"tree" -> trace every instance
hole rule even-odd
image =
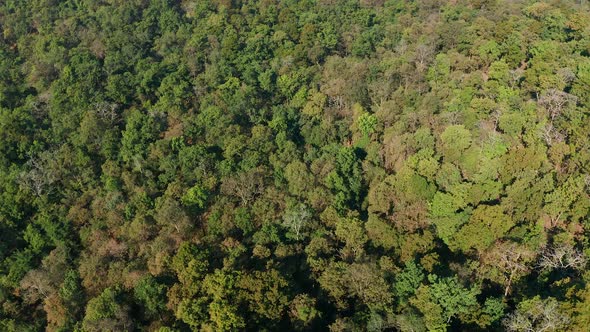
[[[458,247],[467,252],[471,248],[476,248],[479,252],[483,251],[493,243],[504,236],[515,224],[504,211],[501,206],[497,206],[479,205],[472,213],[468,222],[462,226],[454,238],[453,245]]]
[[[239,281],[239,287],[245,292],[239,295],[247,301],[249,310],[259,317],[258,323],[261,324],[266,321],[265,325],[273,325],[282,319],[286,311],[289,300],[288,291],[289,282],[276,270],[272,269],[267,271],[254,271],[252,274],[246,275]]]
[[[203,209],[205,206],[208,198],[208,194],[207,190],[200,185],[196,184],[196,185],[188,189],[186,193],[182,198],[182,201],[185,206],[191,207],[195,207],[198,209]]]
[[[67,265],[67,253],[65,247],[58,247],[50,252],[43,260],[40,268],[31,270],[22,278],[20,287],[23,293],[24,299],[31,303],[34,303],[38,301],[44,301],[53,296],[58,292],[60,285],[64,279]]]
[[[488,65],[492,63],[493,61],[497,60],[501,53],[499,46],[494,40],[493,40],[483,43],[477,50],[479,56],[482,60],[484,64]]]
[[[326,185],[335,192],[335,205],[338,209],[342,210],[347,207],[352,208],[356,207],[360,202],[362,186],[362,179],[361,166],[353,148],[341,147],[337,153],[335,163],[335,169],[329,173],[326,179]]]
[[[286,180],[287,180],[289,188],[289,192],[299,197],[304,197],[308,195],[310,191],[312,191],[314,187],[315,178],[308,169],[307,165],[300,161],[293,161],[286,166],[284,171]]]
[[[586,210],[586,203],[581,198],[585,197],[584,189],[585,183],[580,175],[577,177],[570,177],[560,186],[545,196],[545,204],[543,208],[549,219],[548,228],[555,227],[567,221],[575,221],[582,216],[577,212],[580,210]]]
[[[149,275],[142,278],[137,284],[134,289],[134,296],[140,304],[141,303],[143,308],[145,317],[148,318],[162,316],[162,312],[166,310],[166,287],[158,282],[150,275]]]
[[[132,111],[125,120],[126,124],[125,130],[122,132],[121,143],[121,149],[120,153],[123,160],[136,168],[136,169],[141,170],[143,166],[142,163],[147,157],[150,143],[154,142],[158,137],[160,129],[160,123],[155,114],[144,114],[138,110],[132,110]]]
[[[357,120],[360,131],[362,135],[366,137],[367,136],[371,134],[375,131],[378,121],[374,114],[370,114],[365,112],[360,115]]]
[[[80,320],[84,307],[83,305],[86,298],[81,283],[80,277],[77,271],[73,270],[68,270],[65,275],[63,282],[59,290],[59,295],[63,304],[69,312],[66,315],[72,322]]]
[[[578,250],[569,244],[563,243],[545,247],[540,256],[538,267],[543,270],[567,269],[580,270],[584,269],[587,263],[584,253]]]
[[[487,250],[482,257],[484,265],[480,272],[492,280],[500,283],[504,285],[504,298],[510,294],[513,284],[529,274],[532,269],[533,262],[536,257],[535,252],[523,245],[508,241],[500,241]]]
[[[220,190],[224,193],[229,194],[240,198],[242,205],[247,206],[252,200],[263,192],[264,188],[265,173],[263,169],[256,168],[244,172],[236,177],[231,177],[223,180]]]
[[[422,267],[418,265],[414,262],[406,262],[405,265],[404,270],[400,273],[396,275],[394,286],[395,294],[399,299],[399,303],[406,304],[409,299],[413,296],[421,285],[425,277]]]
[[[508,315],[502,322],[508,331],[531,331],[535,332],[554,331],[560,331],[567,329],[570,319],[560,310],[558,302],[553,298],[541,299],[538,295],[531,299],[523,301],[518,304],[516,311]]]
[[[466,199],[464,190],[458,190],[455,195],[441,192],[436,193],[430,205],[430,214],[433,220],[438,236],[448,245],[453,246],[453,239],[456,233],[460,228],[464,224],[469,220],[469,216],[468,212]]]
[[[448,79],[451,71],[450,64],[450,58],[445,54],[441,53],[436,55],[436,59],[428,71],[427,77],[430,82],[432,86],[436,86],[441,83]]]
[[[376,310],[384,310],[391,304],[392,298],[388,285],[384,278],[380,275],[380,271],[374,268],[373,266],[366,264],[353,263],[348,267],[346,277],[347,282],[350,292],[361,300],[366,305],[371,309]]]
[[[237,273],[226,273],[220,270],[215,270],[215,272],[206,276],[203,282],[203,289],[211,301],[208,306],[209,322],[205,323],[218,331],[230,331],[243,328],[245,327],[245,321],[239,310],[237,299],[237,289],[241,275]]]
[[[451,162],[456,161],[461,155],[471,144],[472,140],[471,133],[462,125],[451,125],[446,128],[440,137],[442,142],[441,148],[443,156]]]
[[[590,103],[590,94],[588,94],[588,87],[590,87],[590,62],[585,61],[578,64],[577,72],[576,74],[576,78],[573,85],[572,94],[578,98],[586,104]]]
[[[313,298],[306,294],[297,294],[293,300],[290,305],[290,315],[294,321],[295,320],[297,324],[301,324],[303,328],[307,327],[321,314],[316,308],[316,302]]]
[[[294,207],[286,211],[283,217],[283,225],[290,230],[296,240],[300,240],[304,235],[305,230],[310,226],[308,224],[313,214],[305,204],[299,204]]]
[[[552,123],[559,116],[564,112],[565,108],[572,104],[575,105],[577,101],[577,97],[574,96],[565,92],[554,89],[549,89],[548,91],[540,96],[538,101],[541,106],[545,108]]]
[[[52,186],[58,180],[57,173],[53,168],[51,164],[52,158],[54,158],[50,152],[45,152],[39,156],[30,158],[27,163],[28,170],[22,173],[20,180],[21,184],[35,195],[39,197],[45,194],[53,192],[56,189]]]
[[[335,234],[337,238],[345,243],[344,249],[342,247],[341,254],[345,257],[355,259],[360,258],[364,252],[364,248],[367,238],[364,228],[363,228],[360,220],[353,218],[341,218],[338,222],[336,226]]]
[[[478,306],[476,296],[480,293],[480,289],[476,287],[469,289],[462,286],[456,277],[446,278],[440,278],[435,275],[428,275],[429,285],[421,285],[417,290],[415,297],[410,299],[410,303],[421,311],[425,318],[426,327],[430,330],[442,330],[446,329],[453,318],[457,316],[468,316],[474,313]]]
[[[98,296],[90,300],[86,308],[86,311],[82,325],[84,330],[89,331],[102,331],[106,330],[117,331],[128,331],[133,329],[133,324],[129,316],[128,310],[127,306],[119,301],[120,293],[113,289],[107,288]]]

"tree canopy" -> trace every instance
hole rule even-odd
[[[0,331],[16,331],[586,331],[590,323],[590,275],[586,269],[590,246],[590,9],[587,1],[559,0],[342,0],[143,0],[121,1],[75,0],[0,1]]]

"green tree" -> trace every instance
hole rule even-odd
[[[142,163],[147,157],[149,150],[149,144],[155,141],[158,137],[160,128],[157,119],[153,116],[143,114],[138,110],[133,110],[126,120],[126,129],[122,132],[121,145],[121,156],[123,160],[136,168],[141,169]]]
[[[158,282],[150,275],[148,275],[140,280],[134,288],[134,296],[137,301],[142,304],[145,316],[149,318],[161,316],[161,313],[166,310],[166,287]]]
[[[493,243],[504,236],[514,225],[514,221],[510,218],[500,206],[479,205],[472,213],[469,220],[458,232],[454,237],[453,246],[458,246],[462,251],[467,251],[473,248],[481,252]]]
[[[107,288],[98,296],[89,300],[82,325],[84,330],[89,331],[131,331],[133,328],[133,324],[129,316],[127,305],[121,303],[119,299],[121,295],[117,291],[110,288]]]
[[[460,284],[456,277],[446,278],[440,278],[435,275],[428,275],[429,285],[421,285],[417,291],[415,297],[409,302],[421,311],[425,318],[426,325],[429,330],[445,330],[453,318],[470,316],[478,307],[478,303],[476,297],[481,291],[476,287],[470,289],[466,288]]]
[[[335,169],[327,175],[326,182],[327,186],[335,192],[335,206],[341,210],[347,207],[352,208],[356,207],[360,202],[363,187],[362,186],[362,175],[360,162],[355,152],[352,148],[344,147],[338,150],[335,161]]]
[[[471,133],[462,125],[452,125],[447,127],[441,135],[441,152],[446,159],[451,162],[455,161],[460,158],[461,154],[471,145],[472,141]]]
[[[357,122],[358,120],[358,125],[362,135],[366,137],[367,136],[371,134],[375,131],[378,121],[374,114],[370,114],[365,112],[358,117]]]

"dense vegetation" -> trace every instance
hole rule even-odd
[[[349,331],[587,331],[590,321],[590,275],[585,266],[590,249],[590,13],[585,1],[475,0],[260,0],[0,0],[0,331],[293,331],[314,330]]]

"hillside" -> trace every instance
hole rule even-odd
[[[588,331],[590,317],[590,273],[587,268],[590,242],[590,6],[586,1],[476,0],[5,0],[0,5],[0,331],[333,331]]]

